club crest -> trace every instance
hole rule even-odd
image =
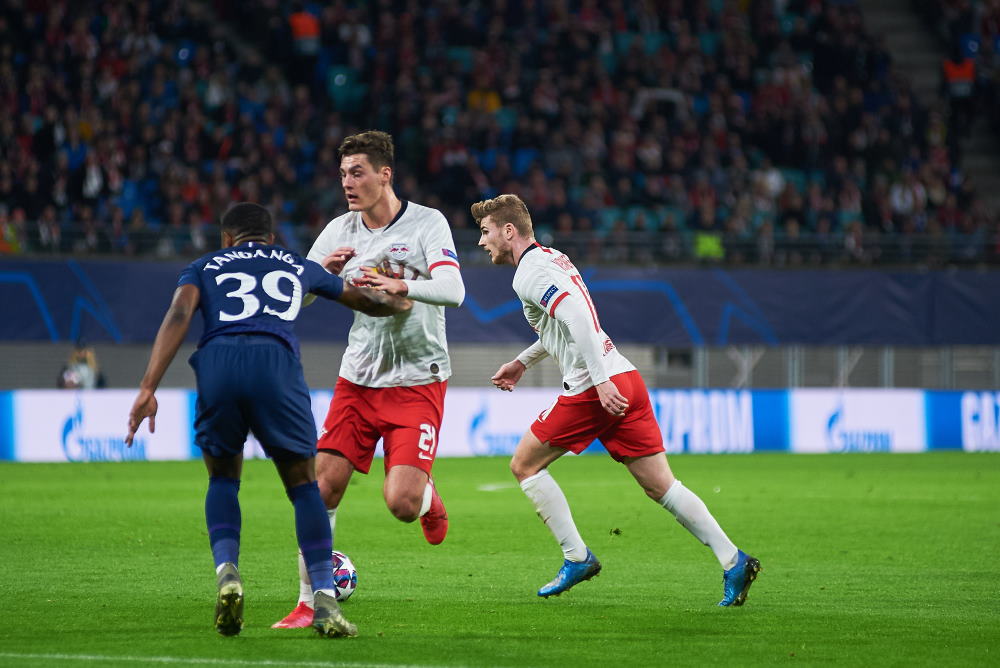
[[[402,260],[407,256],[410,250],[408,243],[394,243],[389,247],[388,253],[394,260]]]

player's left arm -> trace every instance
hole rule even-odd
[[[458,307],[464,301],[465,290],[455,246],[449,226],[443,215],[438,214],[428,223],[428,227],[421,240],[421,245],[431,278],[423,280],[399,279],[380,274],[371,269],[364,269],[365,285],[393,294],[408,297],[413,300],[435,305]]]
[[[628,401],[610,378],[603,364],[605,335],[601,329],[595,307],[583,283],[574,280],[571,287],[564,283],[560,286],[563,291],[552,300],[550,307],[550,316],[557,320],[566,330],[569,337],[575,344],[583,358],[602,405],[605,410],[613,415],[623,415],[628,406]]]
[[[126,444],[131,446],[134,435],[143,420],[148,416],[150,433],[155,432],[155,416],[158,408],[155,392],[165,373],[183,342],[200,301],[200,290],[195,284],[187,283],[176,288],[172,301],[157,333],[147,368],[140,384],[140,390],[129,414]]]

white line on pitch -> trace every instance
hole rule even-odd
[[[515,484],[511,482],[505,482],[501,483],[490,483],[477,486],[477,491],[490,492],[514,488]]]
[[[412,664],[393,664],[346,662],[327,662],[259,660],[204,658],[199,657],[141,656],[123,656],[76,654],[53,654],[0,652],[0,658],[24,660],[53,661],[112,662],[124,662],[161,664],[236,666],[259,666],[264,667],[291,666],[311,668],[439,668],[441,667]]]

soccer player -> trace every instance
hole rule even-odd
[[[229,209],[221,219],[222,249],[197,259],[182,272],[170,306],[157,335],[140,389],[129,415],[126,441],[130,446],[138,426],[148,417],[150,433],[154,431],[157,406],[155,391],[185,337],[195,312],[200,310],[205,324],[198,348],[190,360],[198,382],[194,440],[201,449],[210,476],[204,511],[217,574],[216,629],[222,635],[237,635],[243,627],[243,588],[238,569],[242,512],[238,501],[244,446],[249,430],[259,439],[268,457],[272,458],[294,508],[297,538],[315,587],[316,613],[312,625],[323,636],[354,636],[357,632],[355,625],[344,618],[337,603],[332,578],[332,537],[315,476],[316,430],[293,327],[305,293],[318,294],[375,317],[403,313],[411,307],[409,300],[347,285],[318,265],[274,244],[272,218],[266,209],[256,204],[242,202]]]
[[[542,598],[557,595],[601,572],[601,564],[580,536],[563,492],[548,470],[549,465],[567,452],[581,453],[594,439],[599,439],[614,459],[624,464],[648,496],[672,513],[687,530],[712,549],[724,571],[724,594],[719,606],[742,605],[760,568],[759,561],[736,548],[700,499],[673,476],[666,459],[660,430],[653,413],[646,387],[635,367],[618,351],[602,327],[582,276],[565,254],[535,242],[530,214],[522,200],[513,194],[506,194],[477,203],[470,207],[482,234],[478,245],[486,250],[494,264],[516,266],[513,288],[522,301],[527,322],[537,331],[540,339],[498,370],[491,382],[501,390],[512,391],[527,368],[551,354],[562,371],[564,391],[552,407],[540,414],[518,444],[510,465],[515,478],[564,551],[564,562],[555,578],[537,591]]]
[[[465,290],[449,225],[440,211],[400,199],[393,190],[394,148],[391,135],[380,131],[368,131],[346,137],[339,148],[340,176],[349,211],[331,221],[319,235],[308,255],[350,284],[363,285],[413,300],[410,312],[382,320],[356,314],[329,409],[318,443],[317,475],[333,532],[336,515],[353,472],[369,473],[378,439],[383,438],[385,477],[382,497],[395,518],[408,523],[419,518],[426,541],[435,546],[444,540],[449,525],[446,511],[431,477],[443,411],[447,380],[451,373],[445,333],[444,306],[458,307],[464,299]],[[309,624],[313,614],[312,587],[301,554],[299,559],[300,591],[297,606],[274,628],[296,628]]]

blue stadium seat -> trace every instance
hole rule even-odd
[[[702,51],[709,56],[714,56],[717,51],[719,42],[719,37],[718,33],[712,32],[703,32],[698,35],[699,43]]]
[[[502,107],[495,112],[495,117],[502,131],[511,131],[516,127],[518,119],[518,113],[516,109],[508,107]]]
[[[636,36],[635,34],[628,32],[620,32],[615,35],[615,51],[619,53],[624,53],[628,51]]]
[[[644,34],[644,50],[647,55],[653,54],[660,50],[660,48],[671,43],[671,38],[669,34],[661,32],[653,32]]]
[[[512,170],[515,176],[524,176],[539,156],[539,150],[532,148],[519,148],[514,153],[512,161]]]
[[[786,181],[794,186],[799,193],[804,193],[807,183],[806,174],[802,171],[797,169],[783,168],[780,170]]]
[[[473,63],[473,50],[468,47],[449,47],[446,52],[448,60],[458,64],[463,72],[467,72],[471,70]]]

